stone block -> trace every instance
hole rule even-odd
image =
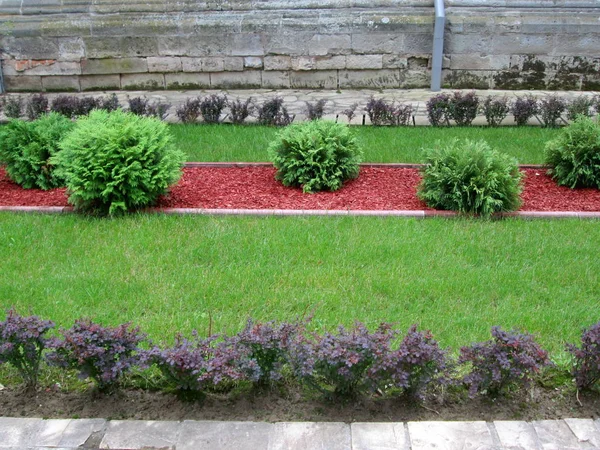
[[[403,69],[407,67],[408,63],[407,58],[394,54],[387,54],[382,56],[382,65],[384,69]]]
[[[121,88],[125,90],[150,90],[165,89],[165,79],[163,74],[151,73],[142,73],[138,74],[121,74]]]
[[[364,88],[373,89],[398,88],[401,80],[399,70],[387,69],[380,70],[344,70],[339,72],[339,83],[341,89],[366,89]]]
[[[407,34],[404,36],[403,47],[403,51],[409,54],[422,53],[428,54],[432,53],[433,49],[433,36],[432,32],[430,33],[423,33]]]
[[[309,43],[309,55],[315,56],[336,55],[346,55],[351,53],[352,49],[352,40],[350,34],[329,34],[325,35],[321,34],[315,34]]]
[[[290,70],[292,66],[291,61],[291,56],[275,55],[277,56],[264,56],[264,70],[267,71],[271,71],[271,70],[275,71]]]
[[[27,448],[33,444],[32,439],[40,428],[42,423],[42,419],[18,418],[0,418],[0,441],[2,446],[4,447]]]
[[[177,57],[168,57],[163,56],[159,57],[147,57],[148,72],[182,72],[182,65],[181,58]]]
[[[470,70],[496,70],[506,68],[510,65],[510,55],[488,55],[484,56],[478,55],[459,54],[457,55],[451,55],[449,69]]]
[[[296,71],[310,71],[316,69],[316,58],[309,56],[301,56],[299,57],[294,57],[291,59],[292,69]]]
[[[32,441],[38,446],[43,447],[58,447],[64,432],[71,421],[71,419],[51,419],[49,420],[43,420]]]
[[[244,68],[255,69],[259,69],[263,68],[263,59],[260,57],[251,56],[249,57],[245,57],[244,60]]]
[[[404,44],[405,34],[374,33],[369,34],[352,34],[352,52],[358,54],[396,54],[404,52]]]
[[[58,40],[39,37],[25,37],[21,38],[7,37],[2,39],[3,53],[15,59],[32,59],[36,60],[59,59],[60,55]]]
[[[184,72],[202,72],[202,58],[184,57],[180,58],[182,64],[182,68]]]
[[[120,75],[115,74],[113,75],[84,75],[79,78],[81,91],[120,90],[121,86],[120,79]]]
[[[546,450],[573,449],[581,448],[577,438],[570,429],[566,422],[554,420],[543,420],[541,421],[534,421],[532,423],[543,449]]]
[[[350,55],[346,57],[346,67],[349,69],[383,69],[383,64],[382,55]]]
[[[409,439],[404,427],[404,423],[351,423],[352,450],[410,450]]]
[[[79,76],[43,76],[42,79],[42,87],[44,91],[49,92],[77,92],[81,90],[80,85]]]
[[[334,422],[328,423],[295,422],[293,423],[276,423],[270,437],[269,450],[300,449],[316,449],[339,450],[346,450],[352,447],[350,428],[347,424]]]
[[[316,70],[327,70],[346,69],[346,56],[338,55],[340,56],[334,56],[316,57]]]
[[[530,423],[522,421],[495,421],[494,425],[501,443],[507,450],[539,450],[539,446],[537,436],[533,427]]]
[[[487,52],[494,54],[533,54],[544,55],[552,53],[554,49],[554,36],[542,35],[508,34],[492,36],[491,47],[489,47]],[[569,45],[569,53],[578,51],[570,47],[571,43]],[[475,36],[471,35],[472,39]]]
[[[112,58],[110,59],[86,59],[81,61],[82,74],[86,75],[89,74],[93,75],[106,74],[116,74],[133,73],[148,72],[148,67],[146,58]]]
[[[223,57],[203,57],[202,60],[202,72],[220,72],[224,71],[224,61]]]
[[[199,450],[203,449],[218,450],[237,450],[241,449],[266,450],[270,448],[269,443],[269,436],[275,426],[269,423],[247,422],[220,422],[198,421],[184,421],[182,425],[176,448],[179,450]]]
[[[265,51],[266,55],[278,55],[295,56],[308,55],[310,47],[310,42],[314,35],[314,32],[298,32],[292,33],[287,31],[281,33],[264,36],[265,44]]]
[[[94,36],[82,38],[85,45],[86,58],[90,59],[101,58],[116,58],[155,56],[158,54],[158,37],[138,37],[134,36],[114,37],[102,37]]]
[[[7,92],[40,92],[42,89],[41,76],[5,76],[4,78],[5,88]]]
[[[495,448],[491,433],[484,421],[477,421],[475,422],[409,422],[408,425],[412,450],[423,450],[435,448],[449,450],[462,450],[467,449],[492,450]]]
[[[322,71],[316,71],[290,72],[290,87],[297,89],[338,89],[338,78],[337,71],[333,70],[324,70]]]
[[[82,15],[74,19],[68,16],[62,16],[44,15],[37,18],[39,29],[39,34],[45,38],[58,38],[72,36],[90,36],[93,21],[88,15]]]
[[[159,36],[158,41],[159,55],[172,56],[185,56],[189,57],[204,56],[225,56],[230,55],[232,35],[219,35],[195,34],[190,36]]]
[[[581,444],[590,444],[597,448],[600,448],[600,428],[596,427],[593,419],[585,419],[569,418],[563,420],[568,426]]]
[[[290,76],[288,71],[266,71],[262,73],[262,88],[267,89],[290,89]]]
[[[76,75],[81,74],[81,67],[79,62],[71,61],[43,60],[6,60],[3,64],[3,73],[8,76],[25,75]]]
[[[460,34],[450,34],[445,38],[444,49],[445,54],[449,55],[462,54],[492,54],[496,53],[501,54],[509,54],[512,52],[500,51],[492,49],[492,43],[494,39],[490,36],[486,35]]]
[[[157,421],[125,421],[117,420],[109,422],[105,433],[100,445],[100,449],[138,449],[146,447],[157,448],[174,449],[176,444],[181,425],[179,422]]]
[[[166,89],[173,90],[188,90],[205,89],[210,87],[210,75],[207,73],[189,73],[169,74],[165,74]]]
[[[71,420],[62,434],[58,445],[62,447],[80,448],[93,436],[98,436],[106,426],[107,422],[103,419],[78,419],[76,420]]]
[[[257,33],[240,33],[232,36],[231,41],[230,54],[233,56],[263,56],[265,53],[264,44],[261,35]]]
[[[85,58],[85,46],[82,38],[78,37],[69,37],[65,38],[58,38],[59,56],[58,60],[63,60],[70,61],[74,60],[78,61],[83,58]]]
[[[224,57],[223,60],[223,70],[226,71],[243,71],[244,69],[244,58],[240,57]]]
[[[210,78],[211,84],[211,88],[228,89],[243,89],[260,88],[262,83],[261,78],[261,71],[244,71],[242,72],[225,72],[211,73]]]

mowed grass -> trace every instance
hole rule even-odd
[[[67,328],[78,317],[87,317],[111,325],[132,321],[158,342],[170,342],[176,332],[234,332],[240,330],[249,316],[261,321],[288,320],[314,313],[313,329],[332,330],[339,324],[350,325],[357,319],[374,328],[381,321],[395,322],[404,331],[412,322],[431,330],[443,345],[456,348],[474,341],[488,339],[490,326],[517,327],[535,333],[553,355],[562,355],[565,341],[577,341],[582,328],[600,320],[600,259],[598,255],[600,232],[599,221],[562,220],[546,221],[417,220],[390,218],[290,218],[133,216],[115,220],[100,220],[73,215],[63,216],[0,214],[0,299],[2,310],[15,306],[21,314],[37,314]]]
[[[416,163],[423,162],[423,149],[434,146],[438,141],[445,142],[453,138],[478,140],[484,139],[493,147],[516,158],[520,164],[541,164],[544,160],[544,147],[547,141],[555,137],[559,130],[536,127],[462,127],[443,128],[427,127],[388,127],[354,126],[353,129],[364,153],[364,162],[393,162]],[[278,132],[278,128],[258,126],[209,125],[191,125],[175,124],[170,126],[176,141],[176,145],[187,154],[188,161],[247,161],[252,162],[269,160],[267,148]]]

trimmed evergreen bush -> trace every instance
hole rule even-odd
[[[463,213],[478,214],[487,218],[497,212],[515,211],[520,205],[521,177],[516,160],[494,150],[484,141],[459,141],[455,139],[443,146],[429,150],[426,154],[426,166],[422,169],[423,179],[419,187],[418,196],[431,207],[444,210],[453,210]]]
[[[269,154],[277,170],[276,179],[281,181],[286,186],[302,187],[304,192],[312,193],[323,190],[334,191],[340,189],[344,181],[358,177],[362,153],[348,126],[330,121],[318,120],[289,126],[281,131],[274,142],[269,146]]]
[[[62,150],[55,159],[58,164],[57,171],[66,181],[70,203],[81,210],[113,215],[152,205],[167,188],[179,180],[186,155],[173,147],[172,139],[166,124],[155,118],[143,117],[117,110],[110,112],[95,109],[89,116],[79,119],[75,128],[61,143]]]
[[[583,187],[600,188],[600,124],[592,119],[584,116],[579,116],[572,124],[562,129],[560,133],[555,139],[548,142],[545,149],[545,163],[550,166],[548,174],[552,176],[559,185],[567,186],[573,189]]]
[[[27,122],[20,120],[13,120],[0,129],[0,162],[6,165],[6,171],[9,177],[16,183],[27,189],[38,188],[46,190],[64,185],[64,180],[55,172],[53,164],[50,160],[52,156],[58,153],[60,140],[72,129],[74,124],[68,119],[57,113],[51,113],[31,122]]]

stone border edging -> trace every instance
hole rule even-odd
[[[283,209],[216,209],[194,208],[149,208],[142,211],[147,213],[173,215],[195,215],[236,216],[341,216],[404,217],[425,218],[436,217],[458,218],[462,215],[453,211],[429,210],[305,210]],[[519,211],[508,213],[503,213],[493,216],[496,218],[513,217],[526,219],[543,218],[550,219],[569,218],[592,219],[600,219],[600,211]],[[73,207],[67,206],[0,206],[0,212],[14,212],[51,214],[74,213]]]

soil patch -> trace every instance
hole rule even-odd
[[[154,420],[185,420],[270,421],[339,421],[343,422],[372,421],[461,420],[539,420],[571,417],[600,418],[600,395],[596,393],[579,394],[580,405],[573,390],[547,389],[536,386],[529,392],[514,393],[511,397],[493,400],[484,397],[473,399],[447,395],[442,403],[437,396],[427,399],[423,404],[401,399],[366,398],[345,403],[310,399],[295,386],[260,392],[247,392],[240,395],[209,394],[204,400],[182,401],[172,394],[140,390],[123,390],[110,395],[100,395],[91,390],[84,392],[56,392],[48,389],[31,395],[18,388],[8,388],[0,392],[0,416],[59,418],[92,418]]]
[[[369,210],[430,210],[427,206],[416,197],[416,189],[421,179],[418,169],[391,167],[362,167],[359,178],[349,181],[340,191],[305,194],[300,189],[285,187],[274,178],[276,170],[272,167],[256,166],[252,167],[186,167],[179,183],[171,189],[170,193],[160,199],[158,207],[222,209]],[[571,189],[559,186],[541,169],[520,169],[525,174],[522,211],[600,211],[600,189]],[[0,168],[0,206],[67,206],[66,189],[56,189],[45,191],[36,189],[26,190],[9,180],[4,170]]]

